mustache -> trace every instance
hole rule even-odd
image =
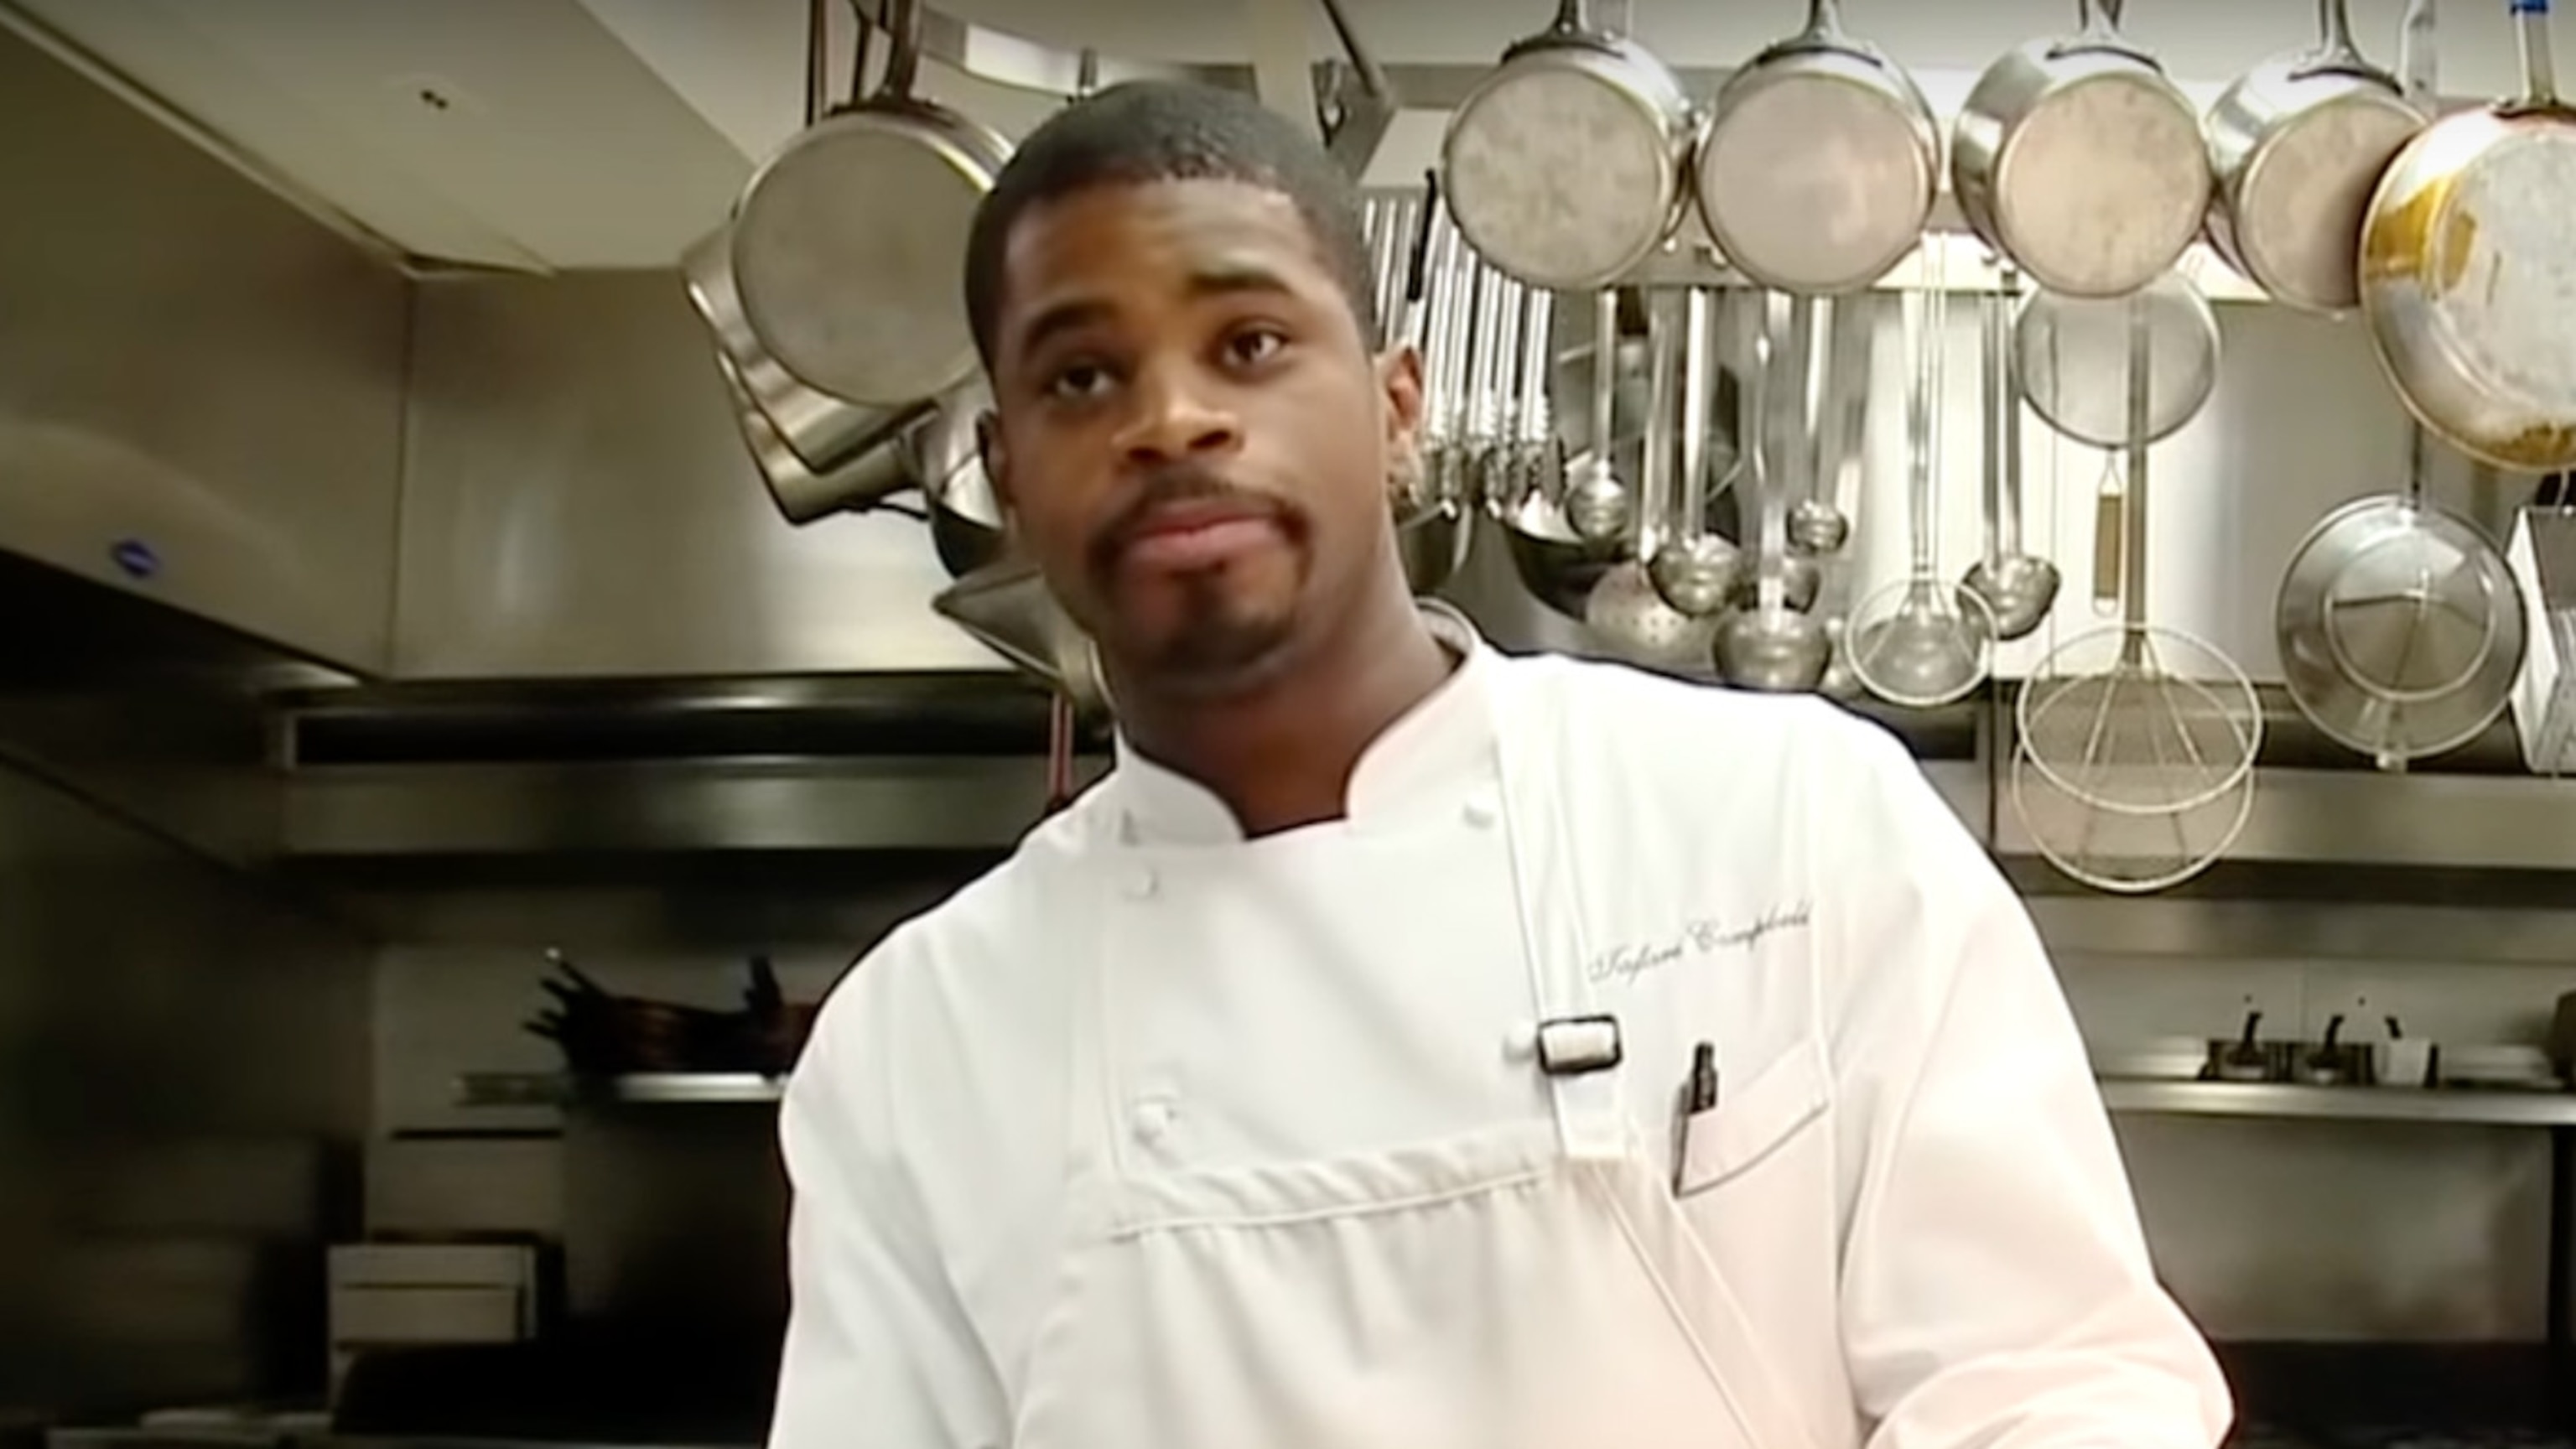
[[[1302,529],[1302,515],[1292,506],[1273,495],[1234,484],[1216,470],[1203,464],[1182,462],[1164,465],[1146,474],[1135,495],[1096,531],[1089,550],[1094,568],[1109,568],[1154,512],[1175,504],[1217,500],[1277,519],[1292,530]]]

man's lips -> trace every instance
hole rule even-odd
[[[1173,503],[1155,508],[1126,530],[1117,556],[1122,567],[1168,572],[1189,571],[1214,567],[1278,541],[1285,533],[1275,512],[1233,502],[1210,500]]]

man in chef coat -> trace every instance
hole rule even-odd
[[[954,899],[897,929],[852,972],[826,1008],[784,1104],[794,1300],[772,1442],[776,1449],[2100,1449],[2208,1449],[2228,1426],[2229,1399],[2204,1342],[2157,1283],[2086,1058],[2044,953],[2014,895],[1890,736],[1817,700],[1755,697],[1557,657],[1506,658],[1407,588],[1389,522],[1389,483],[1417,464],[1423,375],[1409,348],[1379,350],[1353,191],[1314,143],[1246,98],[1186,86],[1126,85],[1068,108],[1027,139],[985,204],[967,262],[967,303],[994,389],[984,455],[1014,535],[1098,646],[1120,719],[1116,771]]]

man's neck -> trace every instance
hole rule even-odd
[[[1205,786],[1227,804],[1247,838],[1338,818],[1344,814],[1349,781],[1360,757],[1384,731],[1438,688],[1457,662],[1435,637],[1407,596],[1400,611],[1375,610],[1345,638],[1243,696],[1216,700],[1121,699],[1125,734],[1138,753]]]

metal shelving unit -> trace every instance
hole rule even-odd
[[[600,1078],[582,1078],[550,1073],[470,1073],[459,1078],[457,1096],[461,1105],[486,1108],[560,1106],[586,1102],[632,1105],[775,1104],[783,1095],[785,1079],[752,1073],[685,1073],[639,1074]]]
[[[2474,1088],[2413,1089],[2370,1087],[2338,1087],[2165,1080],[2105,1079],[2099,1082],[2106,1105],[2115,1113],[2336,1120],[2534,1128],[2576,1128],[2576,1092]]]
[[[2576,1128],[2576,1092],[2479,1089],[2400,1089],[2124,1079],[2105,1079],[2100,1083],[2105,1102],[2114,1113],[2334,1120],[2535,1128]],[[459,1102],[474,1107],[557,1106],[587,1101],[630,1105],[775,1104],[784,1092],[784,1079],[748,1073],[641,1074],[592,1079],[545,1073],[476,1073],[459,1079]]]

